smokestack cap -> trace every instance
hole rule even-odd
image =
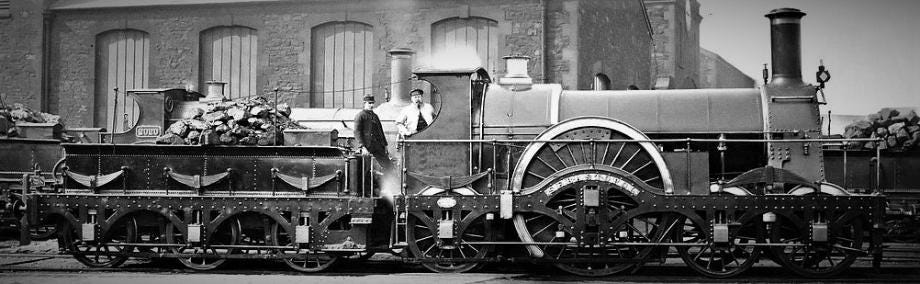
[[[388,53],[392,55],[411,55],[415,53],[415,51],[411,49],[407,48],[394,48],[388,51]]]
[[[770,11],[770,12],[764,16],[772,20],[780,18],[790,18],[799,19],[805,16],[807,14],[796,8],[779,8]]]

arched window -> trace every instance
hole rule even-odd
[[[611,88],[611,82],[609,78],[609,77],[602,73],[595,74],[593,86],[594,90],[610,90]]]
[[[123,132],[132,127],[138,119],[139,109],[133,99],[125,95],[127,90],[147,88],[149,73],[149,34],[143,31],[127,30],[114,30],[101,33],[96,36],[96,44],[94,108],[94,126],[109,129],[115,132]],[[114,88],[118,88],[118,93],[114,93]]]
[[[468,49],[474,52],[479,57],[481,66],[489,72],[497,72],[500,58],[499,54],[497,21],[485,18],[475,17],[469,18],[450,18],[439,21],[432,25],[432,55],[434,56],[458,49]],[[432,60],[439,60],[437,57]]]
[[[257,79],[258,39],[257,30],[241,26],[219,26],[202,31],[200,35],[200,63],[199,90],[204,90],[206,81],[218,81],[226,83],[224,87],[224,97],[230,99],[245,97],[258,96]]]
[[[346,22],[331,22],[317,26],[312,29],[312,68],[311,103],[312,107],[325,108],[361,108],[363,96],[372,94],[374,52],[373,27],[367,24],[350,21]]]

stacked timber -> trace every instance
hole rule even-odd
[[[848,147],[852,149],[873,149],[878,148],[884,150],[900,151],[920,148],[920,119],[915,110],[909,110],[901,111],[891,108],[884,108],[876,113],[870,114],[863,120],[857,121],[846,126],[844,133],[844,138],[880,138],[881,140],[877,142],[849,142]]]
[[[243,98],[234,101],[216,102],[209,103],[202,109],[198,109],[197,114],[180,120],[170,125],[163,135],[157,138],[157,144],[192,145],[253,145],[266,146],[283,144],[282,130],[303,128],[289,118],[292,109],[286,104],[279,104],[275,107],[262,97],[255,97],[250,99]]]

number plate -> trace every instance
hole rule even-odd
[[[160,126],[148,125],[140,125],[142,126],[137,126],[135,133],[137,138],[155,138],[161,135],[161,130]]]

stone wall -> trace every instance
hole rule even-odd
[[[706,49],[700,48],[700,88],[751,88],[755,86],[755,81],[717,54]]]
[[[416,51],[416,66],[425,56],[430,56],[432,23],[449,18],[483,17],[497,21],[499,55],[526,55],[531,57],[530,76],[537,82],[560,83],[569,88],[589,89],[594,73],[604,73],[612,78],[614,87],[618,88],[649,81],[649,42],[647,24],[641,8],[641,0],[437,0],[315,0],[311,1],[287,1],[209,5],[140,5],[135,7],[96,7],[89,9],[64,8],[47,10],[53,17],[50,27],[48,100],[41,101],[41,2],[15,1],[14,10],[29,4],[29,12],[18,12],[0,28],[3,37],[17,40],[2,42],[0,79],[14,84],[1,84],[0,90],[15,100],[38,106],[43,103],[48,105],[47,111],[61,114],[68,127],[93,126],[96,85],[96,37],[105,31],[130,29],[142,31],[149,35],[148,88],[199,88],[200,33],[212,27],[238,25],[256,29],[258,36],[257,91],[270,96],[277,87],[280,100],[301,107],[310,107],[311,65],[311,28],[333,21],[355,21],[372,25],[374,34],[373,73],[374,92],[382,102],[390,82],[388,50],[395,48],[409,48]],[[505,73],[500,63],[497,70],[488,70],[495,77]]]
[[[43,6],[45,1],[27,0],[10,1],[10,16],[0,18],[0,98],[3,104],[21,103],[39,111],[42,107],[41,92],[42,71],[42,40]]]
[[[640,1],[630,1],[586,0],[581,2],[579,9],[582,19],[579,23],[578,74],[577,89],[592,89],[595,75],[605,74],[611,81],[611,89],[625,89],[631,84],[643,89],[648,89],[650,80],[648,69],[650,68],[649,51],[651,40],[647,21]]]
[[[699,25],[702,18],[699,14],[699,3],[695,0],[645,0],[646,6],[652,27],[654,47],[653,52],[653,68],[656,69],[658,78],[670,78],[672,88],[698,88],[699,74]]]

